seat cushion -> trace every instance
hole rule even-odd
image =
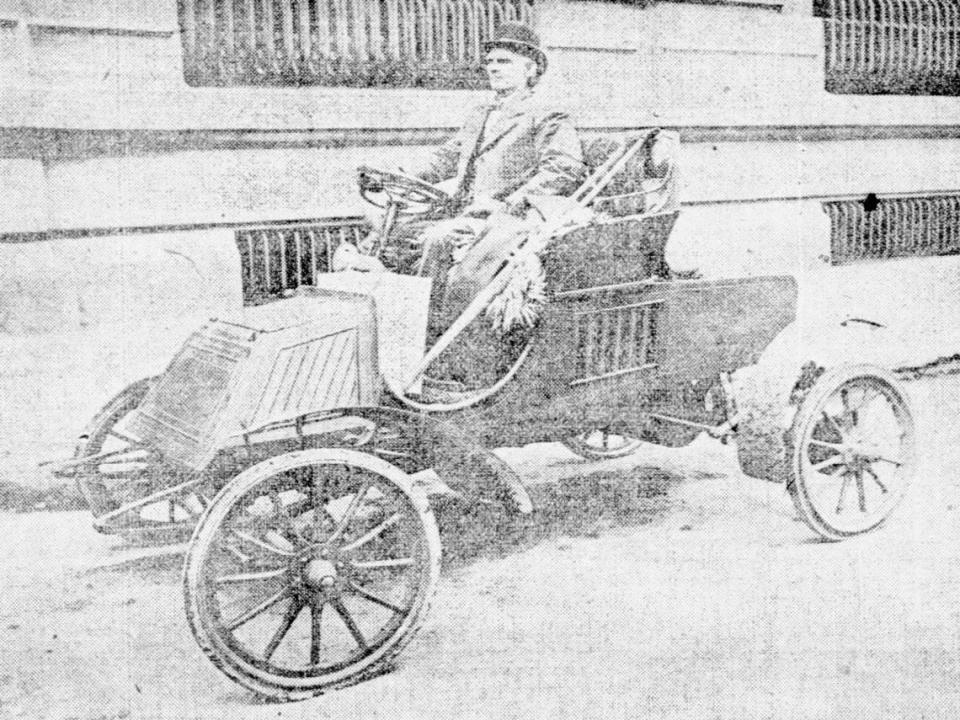
[[[583,150],[584,160],[588,168],[588,173],[593,174],[614,152],[618,152],[623,146],[623,135],[601,135],[596,137],[586,144]]]

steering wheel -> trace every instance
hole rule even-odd
[[[386,171],[361,165],[358,169],[358,179],[360,194],[368,202],[377,207],[389,210],[394,206],[396,212],[412,215],[425,214],[451,201],[451,196],[437,187],[418,178],[394,171]]]

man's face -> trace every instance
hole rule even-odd
[[[528,87],[528,80],[535,77],[537,68],[534,61],[524,56],[502,48],[495,48],[487,52],[485,66],[491,89],[498,93],[509,93],[519,89]]]

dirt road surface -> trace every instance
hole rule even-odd
[[[537,522],[511,527],[508,540],[493,546],[462,528],[444,546],[451,547],[428,624],[388,674],[302,703],[265,704],[221,676],[197,649],[184,621],[177,555],[135,559],[121,542],[94,534],[84,513],[0,514],[0,578],[0,717],[93,720],[223,718],[486,718],[563,719],[612,718],[955,718],[960,716],[960,423],[960,377],[952,376],[910,382],[918,416],[922,460],[918,480],[890,522],[869,536],[837,544],[819,543],[795,515],[782,487],[742,478],[730,448],[703,438],[681,451],[647,447],[631,459],[605,463],[581,462],[555,444],[502,452],[537,487],[543,510]]]

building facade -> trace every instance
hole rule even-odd
[[[940,256],[960,248],[960,0],[748,0],[615,2],[582,0],[0,0],[0,388],[5,399],[0,422],[0,480],[40,483],[36,462],[64,454],[95,409],[129,382],[161,371],[174,349],[201,319],[304,283],[323,270],[336,243],[361,231],[365,209],[355,190],[355,168],[362,163],[394,165],[444,140],[483,91],[479,64],[482,41],[501,18],[533,22],[547,46],[551,64],[542,89],[569,107],[584,135],[656,126],[680,130],[683,211],[667,253],[672,264],[711,276],[832,270],[829,283],[853,282],[845,269],[870,264],[877,277],[903,274],[891,258]],[[868,310],[877,298],[850,291],[846,313]],[[933,288],[953,288],[956,267],[941,263]]]

